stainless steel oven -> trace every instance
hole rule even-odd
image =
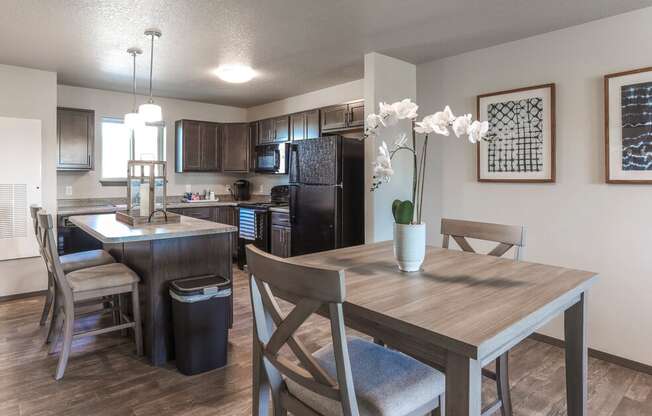
[[[290,144],[288,143],[279,143],[275,144],[258,145],[255,149],[255,171],[259,173],[278,174],[288,174],[288,168],[289,150]]]

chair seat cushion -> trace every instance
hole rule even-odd
[[[104,250],[98,250],[92,250],[69,254],[60,256],[60,261],[65,274],[85,268],[97,266],[106,264],[115,263],[115,259],[110,254]]]
[[[440,372],[404,354],[386,348],[356,337],[349,337],[347,341],[354,387],[360,415],[404,416],[421,409],[424,414],[433,409],[422,409],[429,403],[436,403],[437,399],[445,390],[445,376]],[[324,415],[342,415],[341,403],[317,394],[286,378],[289,392],[305,404]],[[336,368],[332,345],[327,345],[313,354],[314,358],[330,376],[336,379]]]
[[[81,269],[65,275],[73,292],[81,292],[93,290],[106,289],[133,284],[140,281],[139,276],[126,266],[120,263],[114,263]]]

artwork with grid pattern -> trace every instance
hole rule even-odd
[[[495,138],[488,143],[487,154],[487,171],[495,173],[508,173],[541,172],[544,167],[544,110],[543,97],[532,97],[524,99],[507,101],[489,104],[487,108],[488,119],[490,126],[489,137]]]
[[[622,145],[622,171],[652,171],[652,82],[646,82],[632,85],[625,85],[621,87]]]

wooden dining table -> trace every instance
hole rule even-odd
[[[345,270],[346,298],[344,313],[347,326],[382,341],[389,346],[419,359],[444,371],[446,376],[446,416],[480,416],[483,412],[481,394],[482,368],[513,347],[558,315],[564,314],[567,405],[568,416],[587,416],[587,291],[598,279],[597,273],[427,246],[425,260],[419,272],[409,273],[400,272],[395,262],[391,242],[381,242],[294,257],[291,261],[312,266],[334,266]],[[254,344],[254,370],[253,415],[267,415],[269,395],[259,352]]]

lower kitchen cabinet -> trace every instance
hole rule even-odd
[[[289,214],[285,213],[273,212],[271,214],[272,219],[271,222],[271,254],[276,256],[285,258],[291,256],[291,228],[289,224]]]
[[[216,206],[212,207],[204,207],[170,208],[169,211],[190,217],[230,225],[238,226],[238,211],[237,207],[231,206]],[[237,258],[238,238],[237,232],[232,235],[233,256]]]

